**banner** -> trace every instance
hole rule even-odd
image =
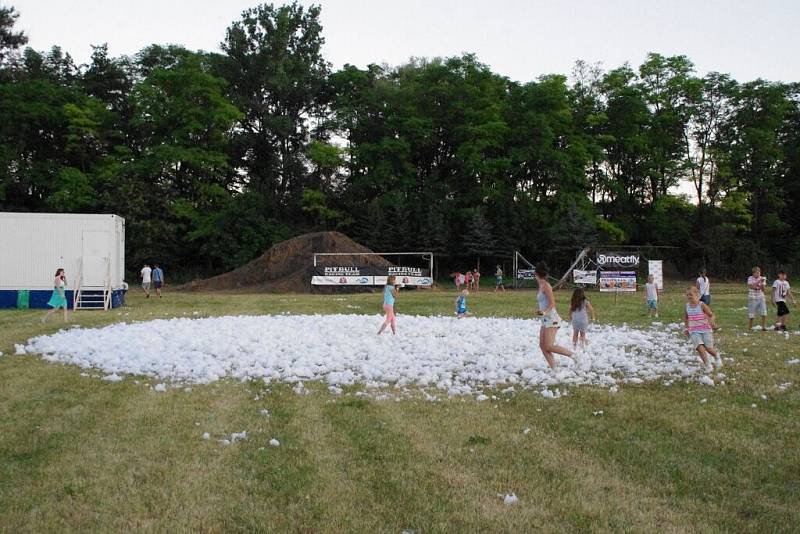
[[[637,280],[635,271],[601,271],[599,279],[599,288],[601,292],[635,292],[637,289]]]
[[[595,270],[588,271],[584,270],[579,270],[575,269],[573,272],[573,279],[574,283],[579,284],[586,284],[593,285],[597,284],[597,271]]]
[[[517,269],[517,279],[526,280],[533,280],[535,277],[535,269]]]
[[[429,269],[401,266],[383,267],[361,266],[334,266],[332,267],[315,267],[311,281],[312,285],[366,286],[385,285],[389,276],[396,276],[396,284],[401,284],[409,286],[431,286],[433,282]]]
[[[656,286],[659,290],[663,290],[663,260],[648,260],[648,266],[649,274],[653,275]]]
[[[601,270],[618,270],[616,271],[637,269],[639,265],[640,259],[639,253],[599,252],[596,254],[596,262]]]

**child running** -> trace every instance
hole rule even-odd
[[[559,354],[572,358],[572,353],[569,349],[555,345],[555,339],[561,320],[557,312],[552,288],[550,284],[547,280],[548,268],[544,262],[541,262],[536,265],[535,274],[539,287],[537,298],[538,309],[537,314],[542,316],[542,320],[539,337],[540,347],[550,368],[555,369],[555,361],[553,353]]]
[[[495,292],[496,292],[500,289],[505,292],[503,277],[503,272],[501,266],[497,265],[495,276],[496,281]]]
[[[714,345],[713,329],[715,325],[715,315],[709,306],[701,302],[699,290],[695,287],[690,287],[686,292],[687,302],[685,309],[685,333],[690,339],[698,352],[707,372],[711,372],[713,368],[712,364],[707,355],[708,353],[715,358],[715,362],[718,367],[723,364]]]
[[[595,313],[593,307],[587,298],[582,288],[576,288],[573,293],[568,316],[568,320],[572,323],[573,331],[573,335],[572,340],[573,344],[573,348],[577,348],[579,338],[581,343],[581,346],[584,350],[586,346],[586,332],[588,328],[589,318],[590,313],[593,321],[595,320]]]
[[[469,294],[468,290],[464,289],[461,293],[455,300],[455,312],[458,318],[467,317],[471,315],[467,310],[466,299]]]
[[[787,279],[787,274],[785,270],[778,271],[778,277],[773,284],[773,300],[777,308],[777,321],[775,325],[776,330],[787,331],[786,318],[790,314],[786,301],[790,297],[794,305],[797,301],[791,291],[790,285]]]
[[[648,316],[657,318],[659,317],[658,310],[659,291],[657,285],[654,281],[654,276],[649,274],[645,287],[645,298],[648,311]]]
[[[386,316],[384,321],[377,334],[381,335],[387,326],[391,326],[392,333],[396,336],[396,319],[394,311],[394,306],[395,300],[398,294],[398,289],[395,283],[395,276],[387,276],[387,282],[384,289],[383,295],[384,301],[383,308]]]

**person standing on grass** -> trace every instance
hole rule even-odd
[[[383,307],[385,314],[385,319],[378,332],[378,335],[381,335],[387,326],[391,326],[392,334],[396,335],[396,319],[394,311],[394,305],[396,298],[398,295],[398,286],[395,285],[395,276],[393,275],[388,277],[383,293],[383,298],[384,300]]]
[[[542,316],[539,338],[539,345],[550,368],[554,369],[556,365],[553,353],[560,354],[572,358],[572,353],[569,349],[555,345],[555,339],[561,320],[557,312],[552,287],[547,280],[548,268],[544,262],[539,262],[535,269],[535,276],[538,282],[539,288],[537,295],[537,302],[538,306],[537,315]]]
[[[476,267],[473,271],[473,278],[474,288],[476,292],[479,292],[479,286],[480,278],[481,274],[477,268]]]
[[[501,267],[498,263],[495,274],[496,282],[495,293],[500,289],[505,293],[505,289],[503,279],[503,272]]]
[[[787,279],[787,274],[785,270],[778,271],[778,277],[773,284],[773,300],[777,308],[777,315],[778,319],[775,325],[776,329],[784,331],[787,330],[786,319],[790,312],[786,303],[786,298],[790,297],[794,305],[796,301],[791,291],[790,285]]]
[[[465,289],[470,290],[468,289],[472,289],[473,281],[473,275],[472,271],[468,269],[465,274]]]
[[[152,271],[152,282],[154,287],[157,295],[160,299],[162,296],[162,287],[165,281],[163,271],[158,264],[154,264]]]
[[[767,313],[764,289],[766,286],[766,278],[761,275],[760,267],[757,266],[752,268],[752,274],[748,279],[748,315],[749,321],[748,328],[753,330],[753,322],[757,314],[761,316],[761,331],[766,330],[766,321]]]
[[[707,276],[707,271],[703,268],[699,273],[699,275],[696,281],[696,286],[700,294],[700,298],[702,302],[709,306],[711,302],[710,289],[710,282]]]
[[[576,288],[573,293],[571,300],[568,318],[572,325],[573,329],[573,349],[577,348],[577,344],[580,339],[582,349],[586,349],[586,332],[588,328],[590,314],[593,321],[595,320],[595,311],[585,294],[583,288]]]
[[[459,318],[467,317],[471,315],[467,310],[467,305],[466,300],[469,293],[469,289],[464,289],[461,293],[455,300],[455,315]]]
[[[64,322],[68,322],[68,306],[66,296],[66,284],[67,286],[65,271],[63,268],[58,268],[55,274],[54,283],[54,289],[47,305],[52,308],[45,313],[41,320],[42,323],[46,323],[48,317],[60,308],[63,308]]]
[[[151,277],[152,270],[149,264],[144,264],[143,268],[141,269],[140,274],[142,281],[142,287],[147,299],[150,295]]]
[[[654,281],[654,276],[649,274],[645,286],[645,299],[648,311],[648,315],[652,317],[654,313],[655,318],[659,318],[658,309],[659,292],[657,285]]]
[[[715,326],[715,316],[711,308],[700,300],[700,294],[697,287],[690,287],[686,292],[687,302],[685,309],[685,333],[690,339],[698,352],[707,372],[711,372],[713,368],[712,364],[708,357],[708,353],[715,358],[715,362],[718,367],[723,364],[714,344],[713,330]]]

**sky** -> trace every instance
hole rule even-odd
[[[800,81],[800,0],[493,0],[325,0],[312,2],[321,5],[325,56],[337,69],[347,63],[362,67],[372,63],[400,64],[412,57],[452,56],[470,51],[499,74],[524,83],[552,73],[569,74],[578,58],[591,63],[601,62],[605,69],[615,68],[627,61],[636,68],[651,50],[665,55],[684,54],[693,60],[700,75],[713,71],[729,73],[740,82],[761,78],[777,81]],[[150,44],[181,44],[191,49],[217,51],[228,25],[246,9],[259,3],[255,0],[0,0],[1,5],[12,5],[21,15],[17,25],[29,35],[29,46],[42,51],[58,44],[79,63],[88,62],[92,44],[108,43],[111,55],[132,54]]]

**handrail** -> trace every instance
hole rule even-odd
[[[106,311],[110,308],[111,302],[111,263],[109,259],[110,258],[106,258],[107,267],[107,271],[105,280],[104,295],[104,311]]]
[[[79,265],[78,277],[77,278],[77,284],[74,291],[73,300],[73,311],[76,311],[78,308],[78,304],[81,296],[82,274],[83,263],[81,258]]]

